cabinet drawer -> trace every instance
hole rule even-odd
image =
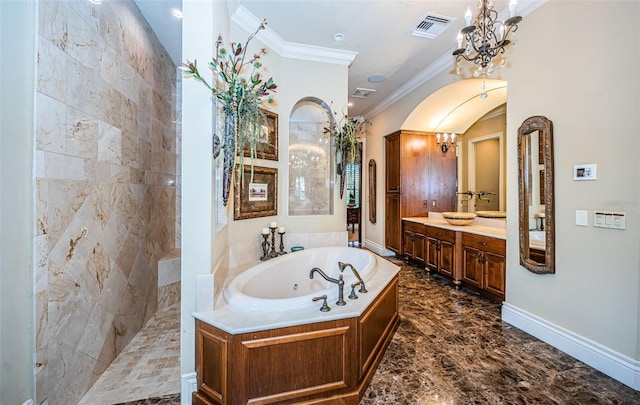
[[[464,232],[462,236],[462,245],[467,246],[473,247],[477,249],[502,255],[506,255],[506,241],[503,239],[495,238]]]
[[[453,243],[455,242],[455,231],[441,228],[433,227],[428,226],[426,232],[427,232],[427,236],[436,239]]]
[[[426,231],[426,226],[423,224],[418,223],[410,221],[403,221],[404,230],[416,233],[419,233],[424,235]]]

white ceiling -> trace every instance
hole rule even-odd
[[[456,37],[459,30],[465,25],[464,14],[469,6],[475,17],[477,3],[473,0],[442,0],[438,1],[396,0],[227,0],[231,10],[241,4],[257,18],[266,18],[270,29],[287,42],[356,52],[357,56],[349,68],[349,96],[358,88],[376,90],[366,99],[350,97],[349,114],[353,116],[362,115],[369,116],[427,79],[432,74],[448,68],[454,74],[454,59],[451,53],[456,47]],[[182,0],[134,0],[158,37],[177,64],[182,61],[181,48],[181,23],[169,14],[171,7],[181,8]],[[410,32],[428,12],[456,19],[435,39],[412,37]],[[524,16],[547,0],[519,0],[518,5],[518,14]],[[501,19],[507,17],[508,0],[494,0],[493,4]],[[385,75],[386,81],[379,83],[372,83],[367,80],[371,75]],[[336,33],[344,34],[344,40],[340,42],[333,40]],[[520,29],[527,29],[526,17],[520,25]]]

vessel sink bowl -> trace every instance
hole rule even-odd
[[[476,213],[456,212],[443,212],[442,215],[449,224],[453,225],[462,226],[471,224],[476,216]]]

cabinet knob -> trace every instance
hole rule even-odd
[[[488,245],[487,244],[487,242],[482,242],[481,244],[484,246]]]

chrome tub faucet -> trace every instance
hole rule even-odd
[[[322,278],[329,282],[334,283],[338,285],[338,300],[335,304],[341,306],[346,305],[346,302],[344,300],[344,283],[343,276],[344,275],[340,274],[338,279],[331,278],[324,273],[320,268],[314,267],[310,272],[310,279],[314,279],[314,273],[319,273]]]

